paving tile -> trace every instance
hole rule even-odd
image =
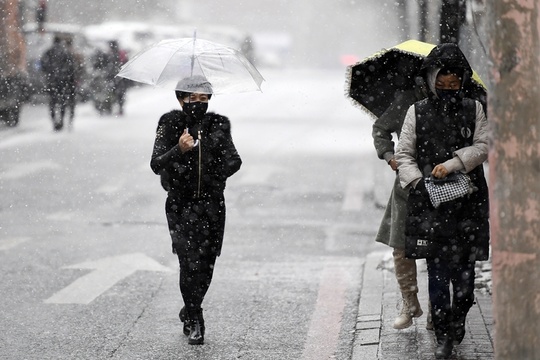
[[[366,321],[364,322],[357,322],[356,329],[356,330],[375,329],[379,330],[381,326],[380,325],[380,321]]]
[[[374,314],[360,315],[357,317],[357,321],[361,322],[366,321],[364,322],[375,321],[379,321],[379,323],[381,319],[381,315],[380,313],[378,314]]]
[[[362,346],[363,345],[379,344],[379,337],[380,339],[379,329],[369,329],[365,330],[361,330],[356,332],[356,337],[355,341],[359,342]]]
[[[427,291],[427,273],[425,269],[425,263],[419,262],[418,280],[420,291],[418,296],[425,315],[413,320],[413,325],[407,329],[396,330],[392,327],[394,319],[399,313],[401,298],[393,272],[380,265],[384,259],[389,259],[388,254],[380,253],[375,253],[366,260],[359,308],[356,337],[353,349],[353,360],[391,360],[395,359],[404,360],[422,360],[433,359],[436,343],[433,331],[425,330],[428,298]],[[483,290],[475,295],[475,303],[468,314],[466,328],[467,332],[462,344],[457,346],[451,359],[462,360],[485,360],[494,358],[493,335],[492,299],[490,294]]]
[[[353,353],[352,360],[373,360],[377,359],[378,349],[378,345],[366,345],[362,346],[362,345],[355,344],[354,348],[353,349]]]

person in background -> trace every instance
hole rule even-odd
[[[405,258],[405,220],[407,212],[407,202],[408,192],[400,187],[397,172],[397,163],[395,159],[395,144],[393,140],[394,133],[399,137],[406,112],[412,104],[426,97],[425,89],[421,86],[417,85],[414,89],[398,90],[395,95],[395,99],[389,107],[373,124],[372,133],[374,144],[378,157],[384,160],[396,174],[394,185],[375,240],[393,248],[393,255],[395,275],[402,297],[402,304],[400,313],[393,323],[394,329],[404,329],[412,326],[412,319],[421,316],[423,312],[417,297],[418,289],[416,260]],[[427,329],[431,330],[433,326],[431,320],[430,312],[428,311]],[[411,77],[416,76],[412,72]]]
[[[67,48],[65,39],[58,35],[54,38],[52,47],[45,52],[41,59],[41,68],[45,75],[47,90],[50,96],[49,109],[54,131],[59,131],[63,129],[66,109],[72,101],[76,78],[76,61],[73,55]]]
[[[441,359],[450,357],[454,346],[460,344],[464,337],[466,316],[474,301],[475,263],[489,258],[489,216],[488,189],[482,165],[487,158],[488,146],[487,121],[481,102],[464,97],[464,87],[471,81],[472,70],[466,58],[456,44],[445,43],[435,47],[425,59],[421,69],[422,76],[429,89],[429,96],[409,108],[405,118],[396,152],[401,187],[410,190],[407,205],[406,236],[433,241],[436,245],[434,252],[427,257],[429,291],[434,328],[437,341],[436,358]],[[441,204],[436,209],[432,204],[425,186],[425,178],[443,179],[454,173],[464,173],[468,175],[475,190],[470,194]],[[452,287],[452,297],[450,293],[450,283]]]
[[[67,85],[67,93],[68,91],[67,99],[68,103],[67,106],[69,110],[69,115],[68,128],[72,130],[75,113],[75,109],[77,102],[77,95],[80,84],[84,75],[84,60],[83,55],[76,51],[73,45],[73,38],[69,36],[66,40],[66,49],[71,55],[74,61],[74,77],[73,81],[69,81]]]
[[[242,42],[241,49],[241,51],[248,60],[249,61],[253,64],[255,64],[255,50],[252,37],[248,35],[249,36],[246,36]]]
[[[190,90],[174,92],[182,110],[174,110],[163,115],[159,121],[150,165],[153,171],[161,177],[161,184],[168,193],[165,208],[169,229],[172,240],[172,250],[178,257],[180,270],[179,285],[184,304],[179,314],[180,320],[184,323],[183,331],[191,345],[203,344],[205,332],[202,303],[212,280],[215,262],[221,252],[225,225],[225,206],[224,191],[227,179],[239,170],[242,162],[234,145],[231,134],[231,125],[227,117],[214,113],[207,113],[208,103],[212,96],[212,85],[201,76],[192,76],[180,81],[177,88]]]
[[[113,86],[113,95],[114,99],[113,104],[116,103],[118,104],[118,114],[123,116],[124,112],[124,107],[128,85],[129,80],[120,77],[116,77],[121,68],[128,60],[127,54],[124,50],[120,49],[118,41],[114,40],[109,42],[111,73],[110,72],[111,79]]]
[[[39,0],[39,1],[36,8],[35,19],[39,27],[39,31],[44,32],[44,26],[47,19],[47,0]]]

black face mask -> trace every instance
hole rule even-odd
[[[436,89],[436,92],[438,97],[442,102],[451,103],[458,103],[459,93],[460,90]]]
[[[191,116],[196,119],[200,119],[203,118],[206,113],[208,109],[208,103],[206,102],[200,102],[196,101],[198,102],[185,102],[182,107],[185,114],[189,116]]]

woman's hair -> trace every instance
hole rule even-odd
[[[463,79],[464,71],[464,69],[459,67],[444,67],[439,70],[438,75],[448,75],[453,74],[457,75],[460,79]]]
[[[187,92],[176,90],[175,91],[176,97],[178,100],[183,99],[190,96],[191,92]],[[212,94],[207,94],[209,100],[210,98],[211,100]]]

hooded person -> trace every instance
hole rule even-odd
[[[161,183],[167,194],[165,210],[172,242],[172,251],[178,256],[180,269],[179,284],[184,305],[179,314],[180,320],[184,323],[183,330],[188,339],[188,344],[203,344],[205,329],[203,314],[201,305],[212,280],[214,265],[221,252],[225,223],[225,205],[224,192],[227,179],[239,170],[242,162],[232,140],[230,121],[224,116],[208,111],[208,102],[212,96],[212,86],[203,76],[193,76],[181,80],[177,85],[175,95],[183,110],[173,110],[161,116],[158,124],[150,166],[161,179]]]
[[[482,164],[487,158],[488,144],[487,121],[482,103],[467,97],[465,89],[472,78],[472,70],[466,58],[456,44],[442,44],[435,47],[426,58],[421,69],[421,75],[429,90],[429,97],[410,106],[405,118],[396,152],[400,183],[403,188],[409,190],[405,235],[413,239],[428,239],[432,245],[432,252],[426,256],[428,271],[429,293],[434,328],[437,341],[436,358],[446,358],[450,356],[454,345],[461,343],[465,334],[465,318],[474,300],[475,261],[487,260],[489,253],[489,215],[488,190]],[[434,207],[425,186],[425,179],[429,178],[442,181],[456,173],[467,174],[474,186],[474,192]],[[450,297],[450,283],[454,292]]]
[[[402,298],[400,312],[393,322],[394,329],[404,329],[410,327],[413,323],[413,318],[419,318],[423,313],[417,294],[419,290],[417,279],[417,268],[416,259],[405,258],[405,223],[408,192],[401,188],[397,174],[397,163],[395,159],[395,144],[393,135],[396,134],[399,139],[403,122],[408,108],[417,101],[424,99],[426,95],[425,87],[419,82],[414,88],[395,91],[394,100],[381,116],[377,118],[372,127],[372,135],[376,151],[379,158],[384,160],[396,174],[394,183],[375,241],[388,245],[393,249],[392,253],[394,263],[395,275]],[[426,328],[432,330],[431,315],[428,308]]]

